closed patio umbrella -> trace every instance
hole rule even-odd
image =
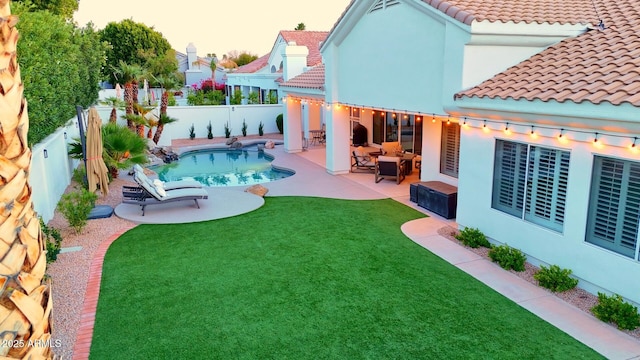
[[[99,186],[104,196],[108,195],[108,170],[102,157],[103,147],[101,129],[102,121],[95,107],[89,108],[86,143],[86,169],[89,191],[94,192]]]

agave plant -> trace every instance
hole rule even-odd
[[[109,171],[111,178],[117,178],[119,169],[128,169],[135,164],[143,164],[147,162],[146,149],[146,140],[131,131],[127,127],[109,123],[102,127],[103,149],[103,159]],[[76,159],[82,159],[82,150],[79,138],[69,144],[69,156]]]

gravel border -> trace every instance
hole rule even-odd
[[[590,293],[583,289],[577,287],[573,289],[563,292],[555,293],[543,287],[539,286],[537,280],[535,280],[534,275],[539,269],[539,268],[527,262],[525,264],[525,271],[519,272],[512,270],[506,270],[550,293],[564,301],[574,306],[584,312],[592,316],[591,309],[598,304],[598,296]],[[438,229],[438,234],[453,242],[486,259],[491,261],[488,255],[489,249],[484,247],[472,248],[465,245],[454,237],[459,231],[455,228],[450,226],[446,226]],[[640,328],[636,328],[634,331],[617,329],[627,334],[640,341]],[[617,328],[615,324],[609,324],[613,327]]]

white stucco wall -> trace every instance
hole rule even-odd
[[[592,144],[593,134],[566,133],[571,141],[561,143],[557,138],[558,130],[542,129],[535,130],[542,135],[533,140],[529,134],[530,126],[519,127],[519,133],[507,135],[502,131],[505,125],[487,124],[496,130],[488,132],[478,129],[483,125],[478,121],[470,121],[476,128],[462,130],[460,156],[460,178],[458,182],[458,199],[457,222],[461,227],[476,227],[496,241],[520,249],[528,255],[531,261],[570,269],[581,281],[580,286],[592,292],[603,291],[619,294],[636,303],[640,303],[637,275],[640,271],[640,263],[634,260],[592,244],[585,242],[586,223],[591,183],[592,164],[594,155],[601,155],[623,159],[637,160],[637,154],[627,149],[628,142],[620,139],[607,139],[603,141],[617,142],[619,146],[610,145],[598,148]],[[494,151],[496,138],[562,149],[570,151],[570,162],[565,221],[563,232],[559,233],[528,222],[491,208],[494,164]],[[518,126],[511,123],[510,128],[516,130]]]

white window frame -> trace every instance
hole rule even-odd
[[[640,162],[599,156],[594,156],[585,241],[638,261],[640,257],[639,225],[640,217]]]
[[[496,141],[492,196],[492,208],[557,232],[563,233],[569,175],[570,152],[566,150],[498,139]]]

